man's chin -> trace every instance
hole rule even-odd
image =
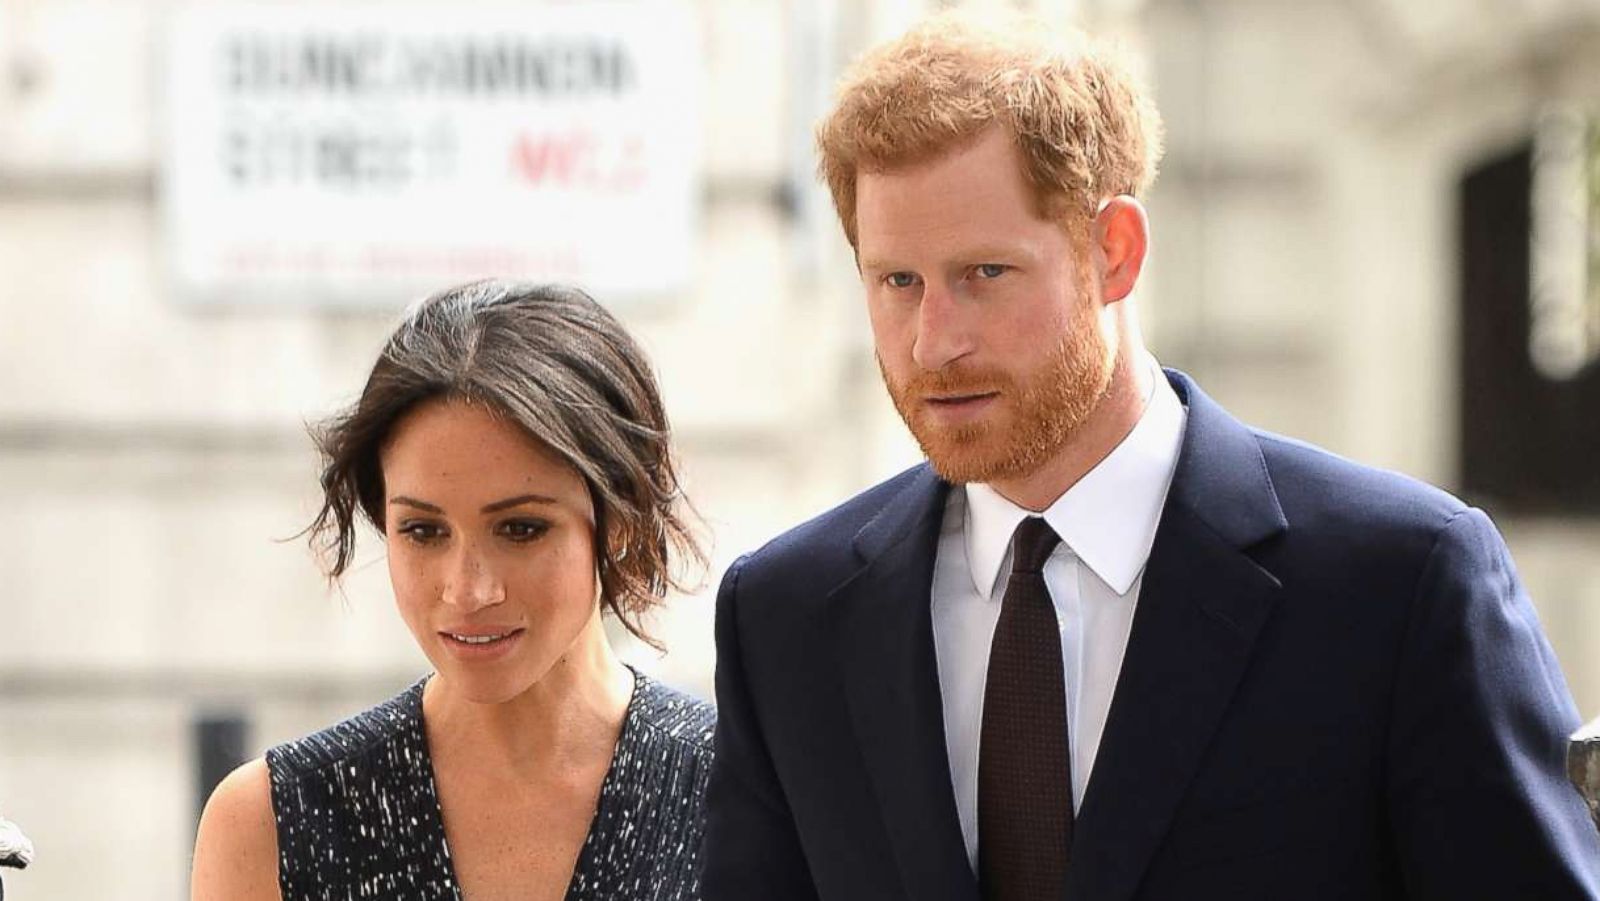
[[[964,441],[929,439],[918,434],[918,442],[931,467],[945,481],[957,484],[992,481],[1007,474],[1003,449],[994,447],[992,441]]]
[[[927,427],[927,423],[918,423],[919,428],[912,429],[913,436],[936,474],[951,484],[991,483],[1028,477],[1042,468],[1052,456],[1052,448],[1059,448],[1065,443],[1066,437],[1049,440],[1042,429],[1029,427],[1027,422],[1018,423],[1008,420],[1002,425],[987,424],[978,429],[949,430]]]

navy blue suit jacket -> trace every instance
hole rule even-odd
[[[1497,532],[1484,514],[1435,489],[1240,425],[1178,372],[1168,373],[1189,414],[1176,474],[1159,525],[1109,717],[1078,817],[1065,901],[1304,899],[1600,899],[1600,840],[1563,772],[1564,737],[1579,724],[1567,688]],[[866,492],[734,563],[723,581],[717,607],[717,761],[710,788],[704,895],[707,901],[814,899],[821,901],[978,901],[957,818],[947,760],[930,612],[931,575],[947,485],[922,465]]]

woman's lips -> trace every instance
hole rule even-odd
[[[525,630],[521,628],[503,629],[477,629],[457,631],[442,631],[438,633],[447,649],[460,659],[469,660],[482,660],[495,658],[510,652],[524,636]]]

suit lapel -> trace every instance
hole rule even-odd
[[[1168,375],[1188,406],[1188,422],[1176,471],[1145,573],[1129,642],[1095,764],[1078,816],[1068,895],[1074,901],[1120,901],[1132,897],[1163,838],[1248,663],[1255,637],[1270,613],[1280,584],[1244,552],[1287,528],[1255,437],[1202,394],[1187,378],[1175,372]]]
[[[898,496],[857,535],[855,547],[864,560],[862,569],[835,590],[829,601],[836,637],[836,650],[853,726],[908,897],[920,901],[977,901],[976,883],[966,859],[950,778],[933,639],[929,589],[947,488],[925,465]]]

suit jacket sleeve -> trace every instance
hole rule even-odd
[[[707,796],[707,828],[702,885],[704,901],[745,901],[757,898],[779,901],[813,901],[817,898],[788,804],[763,737],[746,678],[736,600],[738,581],[745,559],[741,558],[726,573],[718,594],[715,629],[717,654],[715,685],[719,716],[716,732],[716,756]]]
[[[1388,813],[1408,897],[1423,899],[1600,899],[1600,842],[1580,798],[1564,777],[1565,738],[1580,722],[1558,666],[1513,568],[1503,541],[1483,512],[1470,508],[1457,514],[1439,533],[1416,588],[1395,685],[1389,742]]]

